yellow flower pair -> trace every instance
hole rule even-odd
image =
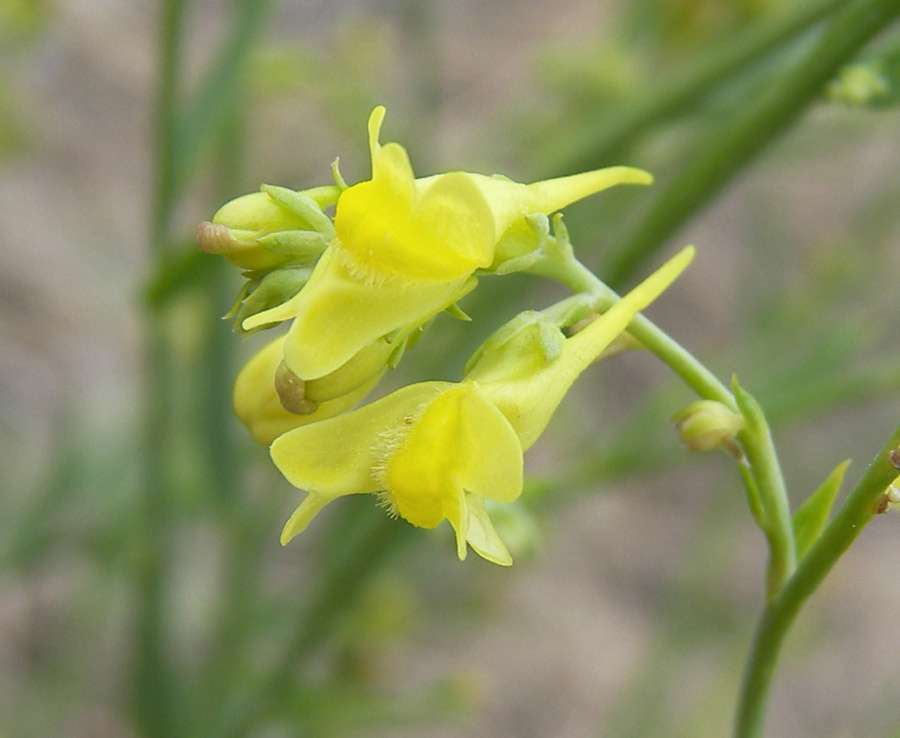
[[[534,213],[552,214],[566,205],[617,183],[650,183],[650,175],[632,168],[616,167],[525,185],[501,177],[455,172],[415,179],[406,151],[398,143],[378,144],[385,108],[378,107],[368,121],[373,178],[348,188],[318,188],[297,194],[274,187],[227,204],[200,233],[202,247],[223,254],[258,278],[268,270],[308,265],[318,257],[306,283],[280,303],[242,319],[245,331],[291,320],[289,332],[263,349],[242,371],[235,386],[234,409],[259,442],[270,443],[273,461],[291,483],[309,493],[283,529],[283,544],[302,530],[325,504],[341,495],[377,492],[390,512],[420,527],[433,528],[446,518],[455,530],[459,556],[464,559],[468,545],[486,559],[505,566],[513,561],[486,513],[484,501],[511,502],[522,489],[522,453],[535,442],[573,381],[686,266],[693,252],[683,252],[571,339],[559,334],[559,354],[549,359],[526,330],[490,355],[480,356],[461,383],[427,382],[408,386],[354,411],[346,412],[371,390],[416,330],[440,311],[450,308],[476,284],[476,273],[489,271],[537,246],[525,218]],[[321,219],[321,209],[336,199],[333,227]]]
[[[301,532],[324,505],[340,496],[359,493],[379,493],[389,511],[418,526],[432,529],[446,518],[455,530],[459,559],[465,559],[467,542],[484,559],[507,566],[513,560],[492,526],[483,501],[512,502],[522,490],[523,453],[538,439],[565,393],[582,371],[606,349],[636,315],[668,286],[690,262],[694,252],[687,248],[579,333],[562,341],[562,349],[558,357],[548,362],[531,335],[521,333],[496,354],[482,358],[461,383],[427,382],[407,386],[359,409],[286,432],[273,442],[270,453],[277,467],[292,484],[310,492],[283,529],[282,544]]]

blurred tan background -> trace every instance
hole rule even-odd
[[[141,403],[141,306],[152,266],[148,256],[159,13],[155,3],[107,0],[0,3],[0,541],[0,736],[139,736],[123,700],[133,613],[131,563],[120,547],[133,525]],[[453,558],[447,531],[424,533],[414,558],[391,566],[367,591],[367,605],[344,625],[347,669],[383,699],[387,717],[363,700],[358,719],[296,733],[287,721],[262,727],[252,735],[503,736],[727,736],[742,665],[763,595],[764,540],[751,522],[737,476],[725,455],[682,455],[668,417],[691,399],[649,355],[615,358],[585,376],[526,465],[541,479],[565,478],[579,456],[598,454],[598,482],[541,508],[513,570]],[[717,34],[728,33],[771,9],[760,3],[658,2],[657,17],[683,18],[641,40],[615,36],[629,10],[615,1],[285,2],[276,4],[253,54],[247,82],[238,194],[268,182],[300,188],[326,182],[335,155],[350,183],[368,176],[364,121],[375,102],[389,107],[382,139],[405,143],[418,173],[461,168],[540,180],[535,152],[553,125],[594,104],[614,105],[667,59],[677,65]],[[696,265],[649,314],[726,379],[733,373],[776,408],[772,418],[790,486],[805,495],[843,458],[854,458],[848,479],[855,480],[898,419],[897,345],[900,166],[897,111],[867,112],[820,102],[669,241],[666,253],[687,242],[698,245]],[[894,513],[877,518],[809,604],[790,639],[773,692],[768,734],[774,738],[899,736],[897,614],[900,608],[898,519]],[[204,651],[210,611],[224,576],[220,530],[196,514],[203,501],[189,496],[170,553],[180,564],[166,602],[180,658],[190,663]],[[276,507],[275,525],[265,532],[266,590],[300,592],[316,575],[317,530],[283,550],[277,546],[278,520],[298,499],[233,423],[254,493]],[[193,2],[184,31],[187,80],[200,79],[227,31],[230,3]],[[220,204],[213,164],[199,167],[175,215],[184,238]],[[655,171],[682,166],[673,153],[689,125],[681,120],[608,164],[635,163]],[[793,411],[791,403],[815,357],[838,377],[864,377],[822,406]],[[613,237],[586,202],[566,222],[587,263],[599,267]],[[185,306],[169,313],[189,371],[192,344],[218,324],[227,302],[196,310]],[[543,306],[556,297],[529,286],[493,320],[482,317],[485,332],[518,309]],[[453,706],[423,718],[431,702],[416,691],[436,683]],[[233,339],[240,359],[261,344]],[[259,660],[278,650],[277,639],[259,649]],[[420,377],[413,358],[403,377]],[[440,370],[457,377],[461,363]]]

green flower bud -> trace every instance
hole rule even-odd
[[[385,339],[379,339],[366,346],[341,366],[327,375],[313,380],[302,380],[288,368],[283,360],[276,374],[276,388],[285,408],[292,412],[302,414],[314,411],[318,404],[330,401],[350,393],[384,373],[396,346]]]
[[[838,73],[837,77],[827,85],[827,96],[833,101],[852,107],[863,107],[875,105],[879,102],[888,97],[891,91],[891,84],[882,71],[879,64],[873,62],[844,66]]]
[[[541,366],[555,360],[561,353],[565,338],[559,327],[542,313],[535,311],[524,311],[495,331],[475,352],[466,363],[464,370],[467,375],[477,368],[480,377],[492,376],[496,373],[505,377],[525,371],[536,365]]]
[[[261,192],[248,194],[230,201],[217,211],[211,222],[202,223],[197,230],[197,245],[208,253],[219,254],[238,266],[252,271],[269,271],[285,264],[315,261],[334,236],[334,228],[329,218],[322,212],[322,208],[335,202],[339,194],[338,187],[321,187],[299,192],[280,187],[264,185]]]
[[[743,454],[735,439],[738,432],[746,426],[744,418],[720,402],[709,400],[699,400],[691,403],[673,416],[680,439],[690,451],[706,451],[720,446],[737,459]]]

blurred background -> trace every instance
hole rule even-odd
[[[472,556],[457,562],[448,526],[425,532],[386,517],[367,495],[337,502],[286,549],[277,545],[281,524],[300,499],[230,413],[230,386],[239,367],[268,336],[241,341],[220,318],[233,303],[240,276],[193,246],[193,230],[225,201],[264,182],[298,188],[328,183],[335,156],[348,183],[369,177],[364,123],[375,103],[389,108],[381,140],[403,142],[419,175],[460,168],[529,181],[610,164],[639,165],[657,174],[656,186],[603,193],[566,211],[570,235],[581,258],[617,288],[626,288],[687,242],[699,247],[694,267],[647,313],[726,381],[734,372],[768,412],[795,506],[847,457],[853,483],[897,422],[900,375],[896,327],[900,296],[900,138],[894,85],[898,29],[840,32],[856,2],[765,0],[463,0],[459,2],[0,0],[0,735],[12,737],[327,736],[691,737],[728,735],[743,662],[764,597],[765,542],[752,523],[738,477],[726,454],[689,455],[681,449],[668,419],[693,398],[652,356],[634,351],[586,372],[525,464],[530,475],[523,501],[500,521],[517,563],[507,571]],[[898,521],[895,514],[876,518],[808,605],[791,636],[774,685],[767,734],[775,737],[899,736]],[[383,389],[427,378],[458,379],[465,358],[489,332],[522,309],[543,307],[564,294],[530,278],[482,281],[463,307],[475,320],[466,325],[442,315]]]

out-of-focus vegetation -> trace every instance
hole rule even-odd
[[[848,477],[857,477],[897,421],[900,365],[895,329],[900,263],[897,1],[645,0],[548,6],[539,2],[223,3],[180,0],[140,3],[0,1],[0,735],[166,737],[476,735],[722,736],[728,734],[741,667],[762,597],[763,546],[727,459],[684,454],[667,420],[691,398],[649,355],[636,352],[610,360],[583,377],[533,454],[526,496],[504,535],[519,542],[512,571],[453,557],[449,531],[424,532],[388,518],[367,499],[344,499],[287,549],[277,546],[280,525],[299,499],[231,415],[230,386],[239,365],[266,337],[239,342],[221,316],[232,304],[238,278],[193,246],[193,229],[223,202],[264,182],[300,188],[328,182],[335,155],[349,183],[368,177],[364,123],[374,103],[390,107],[390,140],[404,141],[419,174],[451,168],[504,172],[525,181],[611,164],[630,163],[656,173],[655,188],[607,192],[567,211],[567,225],[581,258],[618,288],[632,284],[677,245],[697,243],[698,263],[649,314],[726,380],[734,371],[767,408],[791,488],[811,493],[840,460],[854,458]],[[877,519],[802,617],[776,680],[768,736],[896,735],[897,659],[889,637],[900,597],[895,575],[897,517]],[[426,350],[412,352],[390,382],[458,377],[463,360],[485,336],[465,324],[439,317]],[[462,306],[471,314],[505,317],[552,299],[523,276],[485,285]]]

